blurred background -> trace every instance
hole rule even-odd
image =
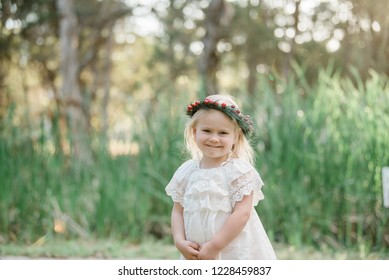
[[[176,169],[189,156],[185,153],[182,135],[186,119],[185,108],[189,102],[215,92],[235,95],[246,114],[253,115],[257,131],[251,140],[257,155],[256,166],[265,183],[265,200],[258,205],[257,210],[273,243],[301,247],[366,252],[380,252],[389,259],[389,209],[383,206],[382,168],[389,165],[389,33],[388,0],[192,0],[138,0],[0,0],[0,244],[40,244],[53,237],[68,239],[114,239],[136,244],[151,238],[171,244],[170,215],[172,204],[164,189]]]

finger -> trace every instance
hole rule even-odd
[[[200,245],[196,243],[192,242],[191,243],[190,241],[189,246],[196,250],[199,250],[200,249]]]
[[[195,255],[190,255],[190,258],[188,259],[193,260],[198,260],[198,257]]]
[[[193,256],[197,259],[199,255],[199,251],[195,250],[194,250],[191,252]]]

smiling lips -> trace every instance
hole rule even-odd
[[[222,148],[222,146],[215,146],[207,144],[206,146],[212,148],[216,148],[214,149],[218,148]]]

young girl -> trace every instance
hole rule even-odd
[[[276,259],[275,253],[259,218],[254,208],[264,197],[261,191],[263,183],[259,175],[252,165],[253,159],[253,150],[246,137],[253,131],[253,123],[249,116],[243,116],[237,105],[230,96],[212,95],[201,101],[197,101],[189,105],[186,112],[190,118],[185,129],[185,141],[192,158],[181,165],[175,173],[166,188],[167,194],[172,197],[174,204],[171,217],[171,226],[175,245],[185,259],[199,259],[203,260],[216,259]]]

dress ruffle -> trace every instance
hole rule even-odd
[[[264,185],[261,179],[258,174],[255,170],[252,170],[242,175],[233,181],[230,188],[230,199],[232,207],[234,207],[235,203],[241,201],[245,195],[249,195],[253,192],[253,206],[256,206],[260,200],[264,199],[264,196],[261,190],[262,186]]]
[[[249,195],[253,192],[253,206],[256,206],[260,200],[264,199],[264,196],[261,190],[264,184],[258,173],[251,164],[245,161],[238,159],[236,159],[231,161],[230,165],[228,166],[229,170],[227,172],[229,175],[229,185],[230,201],[233,208],[236,202],[241,201],[245,195]]]
[[[242,200],[244,196],[253,193],[253,206],[256,206],[260,200],[265,199],[261,189],[264,184],[257,171],[249,163],[239,159],[233,159],[218,168],[204,169],[198,168],[198,162],[194,160],[190,160],[186,162],[178,168],[173,177],[165,189],[167,194],[172,197],[173,202],[178,202],[184,207],[185,211],[196,211],[196,209],[208,209],[212,211],[218,211],[231,212],[236,203]]]
[[[195,162],[194,160],[188,160],[179,167],[174,174],[171,180],[166,187],[165,190],[168,196],[171,196],[172,200],[179,203],[183,206],[183,200],[187,183],[187,179],[189,174],[191,174],[196,167]]]
[[[218,177],[216,176],[207,180],[201,176],[201,172],[197,172],[197,177],[191,179],[191,181],[195,180],[197,182],[191,186],[185,194],[183,206],[185,211],[191,212],[200,211],[203,209],[207,209],[214,212],[219,211],[227,212],[227,213],[231,211],[231,206],[229,198],[229,194],[228,190],[220,186],[217,181]]]

